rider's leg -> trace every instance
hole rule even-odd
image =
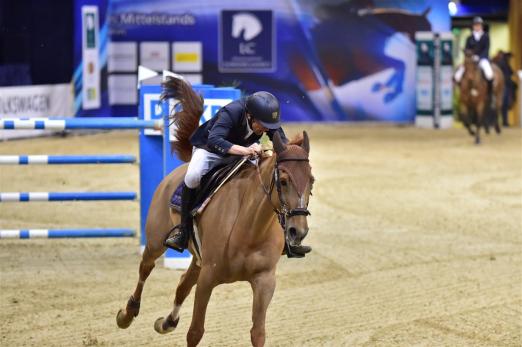
[[[454,75],[454,79],[457,84],[459,84],[464,74],[465,70],[464,65],[460,65],[457,69]]]
[[[193,228],[193,217],[191,212],[196,196],[196,191],[199,186],[202,176],[210,170],[215,162],[222,158],[215,154],[199,148],[195,148],[184,179],[185,185],[183,188],[181,200],[181,223],[176,226],[165,242],[165,245],[177,251],[181,252],[188,247],[188,241]]]
[[[484,58],[483,58],[479,61],[479,65],[482,70],[487,81],[487,87],[488,99],[489,99],[492,106],[494,102],[493,97],[493,76],[494,78],[493,70],[490,63],[488,59]]]

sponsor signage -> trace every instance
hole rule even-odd
[[[38,85],[30,86],[0,87],[0,118],[10,118],[15,117],[19,118],[50,117],[66,117],[73,116],[74,112],[73,103],[73,91],[70,84],[57,84],[55,85]],[[25,137],[39,134],[44,131],[38,130],[31,130],[7,131],[0,130],[0,139],[20,137]]]
[[[136,42],[108,42],[108,72],[132,72],[136,71],[137,65],[137,46]]]
[[[82,106],[85,110],[90,109],[95,109],[100,108],[101,104],[100,77],[99,46],[99,29],[98,6],[82,6],[82,44],[83,72]]]
[[[219,72],[273,72],[276,68],[275,29],[273,11],[269,10],[221,10],[219,44]]]

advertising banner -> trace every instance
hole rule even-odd
[[[73,91],[70,84],[57,84],[55,85],[36,85],[30,86],[0,87],[0,118],[10,118],[14,117],[21,118],[48,117],[64,117],[73,116],[74,112],[73,105]],[[24,137],[41,134],[43,131],[37,130],[4,131],[0,130],[0,139],[19,137]]]
[[[403,1],[395,0],[316,0],[271,0],[245,3],[232,0],[211,1],[207,0],[152,1],[138,0],[76,0],[80,3],[98,3],[101,29],[100,61],[102,65],[102,105],[99,113],[107,111],[115,115],[131,115],[136,112],[136,97],[129,94],[122,99],[121,84],[130,81],[130,77],[137,74],[137,66],[141,65],[160,72],[165,69],[184,75],[187,80],[221,86],[233,86],[248,94],[261,90],[269,91],[278,97],[282,106],[283,121],[377,121],[412,122],[415,116],[416,51],[415,33],[419,31],[448,31],[451,25],[446,2],[435,0]],[[110,84],[103,82],[104,74],[111,80]],[[123,81],[114,75],[129,75]],[[107,60],[109,68],[104,67]]]
[[[99,27],[98,6],[82,6],[82,44],[83,76],[82,105],[83,109],[95,109],[100,108],[101,104],[100,74],[99,49]]]

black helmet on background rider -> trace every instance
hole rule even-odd
[[[280,106],[276,97],[271,93],[264,91],[259,91],[247,97],[246,102],[246,108],[248,113],[265,127],[269,129],[277,129],[281,127],[280,118]]]
[[[479,24],[484,25],[484,22],[482,18],[478,16],[477,16],[473,18],[473,22],[474,26],[475,24]]]

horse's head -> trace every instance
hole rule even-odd
[[[311,173],[311,167],[309,161],[309,153],[310,149],[309,140],[307,133],[303,131],[303,136],[285,145],[282,141],[277,131],[273,139],[274,149],[276,156],[276,166],[274,178],[274,182],[279,196],[279,204],[280,216],[283,216],[283,220],[286,242],[291,247],[299,247],[302,241],[306,236],[308,232],[307,216],[309,215],[307,208],[311,192],[314,179]]]
[[[474,55],[472,50],[468,49],[464,49],[464,66],[466,70],[474,71],[475,70],[477,66],[477,62],[475,61],[473,57]]]
[[[485,88],[485,85],[481,87],[481,73],[474,55],[473,51],[468,49],[464,49],[464,65],[465,71],[460,84],[461,97],[461,101],[467,103],[479,96],[480,92]]]

